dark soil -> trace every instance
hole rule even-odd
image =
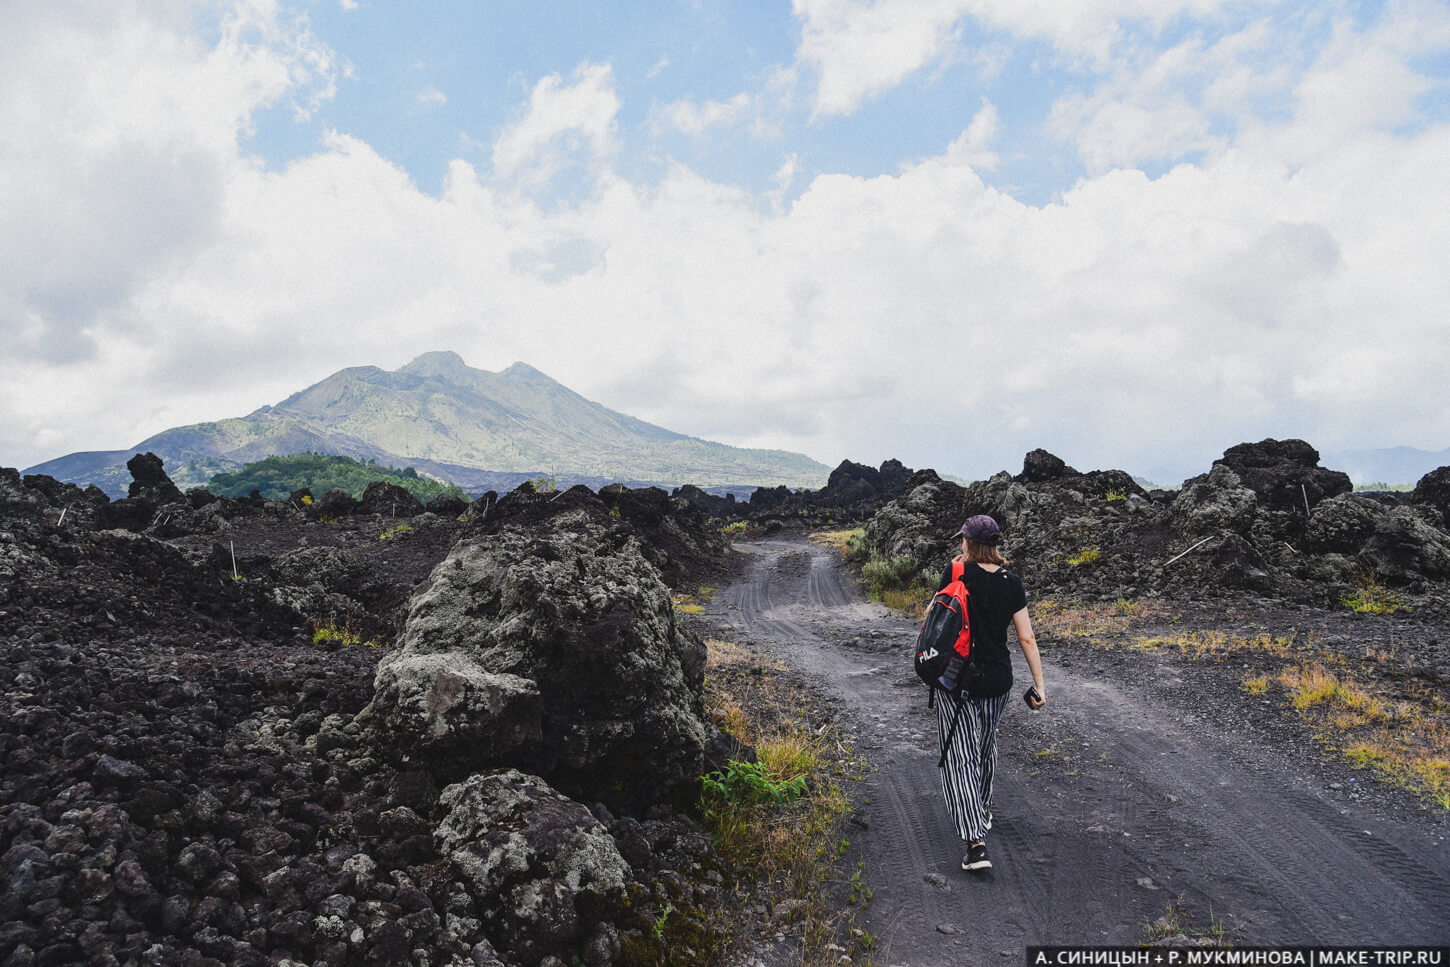
[[[866,917],[878,964],[934,965],[1016,957],[1033,944],[1134,944],[1152,937],[1152,924],[1170,910],[1196,934],[1223,935],[1236,944],[1445,944],[1450,932],[1450,814],[1331,755],[1279,695],[1251,696],[1241,685],[1256,658],[1198,660],[1123,648],[1128,629],[1097,635],[1110,648],[1040,633],[1050,706],[1034,715],[1014,700],[1002,725],[991,846],[995,869],[984,877],[958,868],[962,852],[938,790],[936,722],[907,660],[917,630],[911,621],[863,599],[833,550],[794,539],[750,543],[748,572],[719,596],[705,614],[712,634],[756,651],[764,662],[783,662],[838,710],[834,725],[872,767],[860,790],[850,867],[862,859],[873,896]],[[1358,662],[1371,646],[1373,672],[1411,692],[1444,688],[1449,668],[1440,629],[1413,616],[1375,618],[1281,603],[1242,600],[1192,603],[1159,602],[1134,620],[1131,637],[1151,637],[1187,629],[1307,637]],[[766,963],[789,963],[798,953],[789,937],[758,952]],[[1018,655],[1018,692],[1027,675]]]

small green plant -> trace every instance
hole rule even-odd
[[[728,538],[734,538],[742,536],[748,527],[745,521],[735,521],[721,527],[721,534]]]
[[[1081,549],[1075,554],[1068,557],[1065,561],[1070,565],[1076,567],[1090,565],[1100,562],[1102,555],[1100,549],[1093,547]]]
[[[712,772],[701,778],[706,797],[714,796],[730,803],[767,803],[777,805],[785,805],[804,795],[808,788],[803,775],[785,781],[772,774],[763,763],[730,760],[725,770]]]
[[[703,605],[699,603],[690,595],[681,593],[672,596],[672,603],[675,611],[685,614],[697,615],[703,613],[704,609]]]
[[[314,645],[333,647],[350,647],[356,645],[362,645],[369,648],[384,648],[385,644],[376,640],[365,640],[347,624],[339,625],[331,622],[314,626],[312,641]]]
[[[859,903],[863,906],[869,903],[875,892],[864,883],[864,861],[860,861],[857,868],[848,881],[849,893],[847,900],[848,905],[855,905]]]
[[[1372,573],[1365,573],[1360,576],[1356,592],[1341,599],[1341,603],[1357,613],[1366,614],[1392,614],[1398,611],[1404,606],[1401,598],[1395,594]]]
[[[557,479],[551,475],[543,475],[530,481],[536,493],[551,494],[557,491]]]
[[[1146,943],[1150,944],[1174,937],[1195,938],[1213,948],[1226,948],[1231,946],[1230,938],[1223,922],[1210,916],[1210,923],[1206,928],[1195,925],[1192,916],[1182,907],[1182,896],[1168,902],[1164,914],[1146,927]]]
[[[1109,489],[1104,496],[1104,499],[1109,502],[1124,501],[1128,499],[1128,492],[1124,489]]]
[[[312,506],[314,503],[314,499],[309,495],[303,495],[301,499],[303,506]]]
[[[665,936],[664,929],[670,915],[674,912],[674,908],[671,904],[666,904],[652,922],[652,934],[656,940],[663,941]]]
[[[385,541],[394,538],[411,531],[412,527],[406,523],[401,523],[392,528],[386,530],[378,535],[378,541]]]

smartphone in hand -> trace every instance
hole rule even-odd
[[[1038,691],[1035,685],[1028,688],[1023,694],[1024,701],[1032,711],[1038,711],[1044,704],[1044,699]]]

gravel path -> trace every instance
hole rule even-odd
[[[1227,693],[1222,702],[1184,702],[1183,667],[1145,657],[1125,675],[1122,661],[1077,654],[1061,661],[1045,648],[1050,708],[1032,715],[1014,698],[1001,728],[990,875],[971,875],[959,869],[961,850],[940,797],[934,719],[907,662],[916,627],[862,597],[832,549],[782,539],[749,544],[750,564],[741,578],[718,596],[704,616],[723,633],[784,658],[837,695],[856,730],[856,746],[876,767],[863,786],[862,823],[852,840],[874,893],[866,923],[878,940],[875,964],[928,965],[1001,962],[1036,944],[1137,944],[1171,902],[1202,929],[1217,921],[1237,944],[1444,944],[1450,941],[1450,833],[1445,814],[1375,797],[1349,802],[1326,779],[1335,767],[1318,760],[1304,741],[1289,749],[1235,715],[1243,696]],[[1018,686],[1028,678],[1018,654]]]

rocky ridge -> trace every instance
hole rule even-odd
[[[1301,440],[1266,440],[1232,447],[1206,473],[1189,479],[1178,491],[1145,491],[1123,470],[1079,472],[1045,450],[1027,453],[1022,471],[962,486],[941,479],[930,469],[912,474],[901,496],[881,508],[864,530],[871,557],[891,563],[902,579],[934,584],[939,566],[958,549],[957,529],[968,516],[992,514],[1002,527],[1004,553],[1033,589],[1108,599],[1158,595],[1182,598],[1258,595],[1334,607],[1369,582],[1435,611],[1446,606],[1450,569],[1450,530],[1447,526],[1447,467],[1427,475],[1411,495],[1355,494],[1347,475],[1318,466],[1318,452]]]
[[[358,499],[301,492],[284,501],[218,499],[172,486],[158,459],[132,458],[134,482],[125,499],[0,469],[0,964],[601,964],[622,962],[666,904],[681,911],[711,903],[711,845],[677,805],[681,786],[707,768],[706,747],[714,731],[700,716],[700,642],[674,619],[666,574],[721,567],[726,544],[695,507],[657,491],[536,493],[530,488],[466,505],[421,507],[381,487]],[[476,646],[463,655],[442,647],[456,630]]]

